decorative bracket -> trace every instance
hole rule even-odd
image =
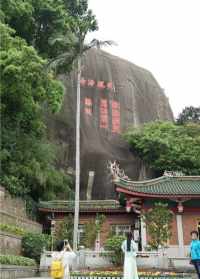
[[[113,181],[117,181],[121,178],[122,179],[129,180],[129,178],[126,174],[125,176],[125,173],[123,169],[120,169],[120,165],[115,161],[113,163],[110,161],[108,161],[107,167],[110,172],[111,176],[112,174],[112,179]]]
[[[180,171],[166,171],[165,169],[163,176],[172,177],[179,177],[184,176],[184,173]]]

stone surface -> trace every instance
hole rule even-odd
[[[14,198],[9,195],[6,191],[5,194],[0,196],[0,223],[5,224],[17,226],[31,232],[38,232],[38,233],[42,232],[42,225],[32,220],[27,216],[26,212],[26,208],[25,201],[19,198]]]
[[[0,223],[19,227],[29,232],[41,233],[42,231],[42,225],[34,221],[29,219],[26,214],[26,210],[25,203],[23,200],[17,198],[13,198],[6,192],[5,192],[2,187],[0,193],[1,191],[0,200]],[[0,250],[2,254],[8,254],[17,255],[21,254],[21,237],[13,234],[7,233],[9,232],[0,231]]]
[[[5,232],[0,231],[0,248],[1,254],[16,255],[20,255],[21,253],[21,241],[22,237],[13,235]]]
[[[114,190],[107,169],[107,160],[117,160],[130,178],[135,180],[147,177],[152,177],[152,173],[147,170],[139,159],[135,157],[119,133],[123,133],[128,128],[132,126],[136,127],[150,121],[157,120],[173,120],[173,115],[168,100],[161,88],[150,72],[131,63],[100,50],[91,49],[84,57],[82,61],[81,104],[81,199],[86,198],[89,171],[95,171],[94,182],[92,189],[92,199],[105,199],[114,198]],[[64,84],[65,88],[65,94],[64,103],[61,112],[55,116],[48,116],[49,137],[54,142],[59,143],[58,158],[58,166],[66,171],[70,166],[70,170],[74,170],[75,166],[74,160],[75,156],[75,128],[76,106],[76,71],[67,79],[64,75],[60,77]]]

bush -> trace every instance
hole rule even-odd
[[[123,253],[121,249],[122,242],[125,240],[125,237],[123,236],[114,235],[107,239],[105,245],[105,249],[108,251],[113,251],[113,254],[111,256],[111,260],[114,265],[117,265],[122,264],[123,258]]]
[[[43,234],[37,233],[26,233],[22,239],[22,251],[24,256],[29,257],[35,260],[36,260],[37,263],[39,263],[41,254],[44,248],[47,249],[49,249],[51,244],[51,236]]]
[[[35,266],[36,264],[35,260],[25,257],[20,256],[8,255],[0,255],[0,264],[10,265],[27,266]]]
[[[59,226],[57,228],[55,238],[56,242],[61,240],[63,239],[67,239],[71,244],[73,241],[73,225],[74,227],[73,221],[73,217],[71,213],[69,216],[64,218],[65,219],[60,222],[59,221]],[[55,242],[54,246],[56,244]]]
[[[96,218],[92,220],[91,220],[85,224],[85,228],[84,235],[83,243],[86,248],[90,248],[90,249],[94,248],[95,242],[95,241],[97,238],[98,234],[101,230],[103,224],[105,220],[105,216],[103,215],[96,214]]]
[[[155,203],[153,208],[143,213],[142,218],[146,226],[148,235],[150,236],[150,239],[149,244],[152,249],[156,249],[156,250],[160,247],[165,247],[167,243],[171,236],[171,229],[173,217],[173,212],[168,208],[168,204],[157,202],[159,203]]]
[[[0,230],[6,232],[16,235],[23,236],[25,234],[25,230],[17,226],[5,224],[0,224]]]

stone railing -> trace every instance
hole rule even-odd
[[[0,265],[0,279],[7,279],[24,278],[28,278],[35,277],[38,271],[39,270],[35,267],[18,266],[4,265]]]
[[[168,257],[168,267],[172,269],[181,270],[183,270],[183,266],[184,268],[184,270],[188,271],[194,270],[194,266],[190,264],[190,258],[188,257]]]
[[[172,262],[167,256],[167,255],[160,252],[155,252],[149,251],[147,252],[138,252],[137,260],[137,264],[138,268],[146,270],[151,269],[160,270],[158,269],[167,270],[188,271],[194,269],[193,266],[188,266],[189,262],[188,258],[183,258],[186,260],[181,260],[178,258],[173,258],[173,265]],[[106,267],[112,267],[111,257],[113,253],[104,251],[100,252],[91,251],[87,250],[80,250],[77,254],[76,263],[75,261],[73,265],[75,269],[88,269]],[[47,269],[50,267],[52,258],[51,253],[47,251],[42,254],[40,266],[41,269]]]
[[[155,275],[151,274],[153,275],[139,275],[139,279],[193,279],[192,275],[188,274],[182,275],[183,274],[177,275]],[[79,275],[81,276],[70,276],[70,279],[123,279],[123,277],[121,276],[99,276],[99,275],[97,276],[93,275],[95,276],[88,275],[90,276]]]

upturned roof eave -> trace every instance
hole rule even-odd
[[[200,181],[200,176],[162,176],[157,178],[145,180],[139,181],[129,180],[122,178],[118,178],[113,181],[115,185],[120,185],[124,184],[132,186],[142,186],[140,185],[146,186],[158,184],[158,183],[163,182],[167,180],[175,179],[179,181],[181,181],[181,180],[190,182],[191,181]]]
[[[122,186],[116,186],[116,191],[119,192],[127,194],[132,196],[144,198],[169,198],[187,198],[200,199],[200,194],[173,194],[157,193],[159,194],[152,193],[154,194],[150,193],[140,192],[133,191]]]

